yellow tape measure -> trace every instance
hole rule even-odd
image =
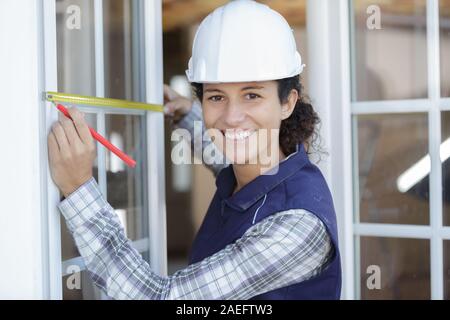
[[[126,100],[94,97],[72,94],[61,93],[55,92],[46,92],[45,95],[46,100],[56,103],[56,102],[83,105],[102,107],[111,107],[116,108],[135,109],[159,112],[163,112],[163,106],[156,104],[150,104]]]

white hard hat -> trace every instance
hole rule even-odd
[[[277,12],[271,9],[266,5],[258,3],[252,0],[235,0],[213,11],[201,22],[194,39],[192,53],[186,74],[190,82],[207,83],[244,82],[275,80],[291,77],[298,75],[303,71],[303,66],[301,56],[297,50],[296,44],[293,32],[286,20]]]

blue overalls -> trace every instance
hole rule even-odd
[[[190,263],[195,263],[219,251],[242,236],[254,224],[275,213],[292,209],[304,209],[316,215],[325,225],[334,246],[334,252],[330,263],[320,274],[306,281],[264,293],[252,298],[272,300],[283,299],[289,300],[306,299],[339,299],[341,288],[341,270],[336,218],[331,194],[324,178],[319,169],[310,162],[302,144],[299,144],[296,152],[280,163],[278,172],[274,175],[261,175],[232,195],[236,182],[233,170],[231,165],[221,170],[216,180],[217,189],[204,220],[195,238],[191,252]]]

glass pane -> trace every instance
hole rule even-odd
[[[444,97],[450,97],[450,39],[450,0],[440,0],[440,35],[441,43],[440,41],[441,53],[441,95]]]
[[[443,242],[444,254],[444,299],[449,300],[450,300],[450,240],[447,240]]]
[[[361,299],[430,299],[431,295],[430,288],[430,259],[429,240],[415,239],[383,238],[367,237],[360,237],[360,281]]]
[[[358,101],[423,98],[427,97],[427,53],[426,30],[426,0],[392,0],[388,1],[380,0],[353,0],[352,3],[354,8],[353,17],[354,26],[352,31],[353,35],[353,55],[352,59],[353,71],[353,100]]]
[[[144,161],[145,148],[143,139],[145,130],[143,128],[143,117],[134,115],[106,115],[106,136],[112,143],[136,160],[137,164],[135,168],[130,168],[120,159],[110,152],[106,152],[107,185],[107,195],[108,201],[115,210],[122,222],[127,235],[130,239],[135,240],[147,237],[148,233],[148,223],[144,199],[145,181]]]
[[[133,12],[137,13],[138,5],[138,1],[122,0],[110,0],[108,1],[103,1],[104,25],[104,57],[105,79],[105,95],[110,98],[142,100],[143,95],[141,95],[143,81],[139,79],[142,66],[139,58],[139,44],[143,43],[144,39],[139,38],[142,34],[137,23],[138,19],[133,19]]]
[[[91,278],[86,270],[83,271],[71,273],[63,277],[62,281],[63,293],[63,300],[88,300],[101,299],[102,297],[101,291],[98,289],[92,281]]]
[[[94,22],[94,18],[93,1],[89,0],[56,0],[57,59],[58,75],[58,91],[74,94],[90,95],[91,96],[95,95],[95,69]]]
[[[423,225],[429,224],[429,187],[428,182],[430,163],[428,156],[428,131],[427,114],[413,114],[363,115],[354,117],[354,129],[358,141],[353,144],[357,148],[359,176],[356,183],[359,187],[359,215],[356,211],[356,221],[372,223],[416,224]]]
[[[450,111],[441,112],[442,116],[442,133],[441,156],[442,166],[443,200],[443,224],[450,227],[450,158]]]

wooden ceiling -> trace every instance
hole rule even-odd
[[[163,0],[163,25],[164,31],[168,31],[189,26],[198,23],[212,11],[216,8],[228,2],[230,0]],[[372,4],[376,4],[380,6],[382,13],[405,15],[423,14],[426,9],[426,0],[358,0],[354,2],[356,10],[364,14],[367,7]],[[307,0],[257,0],[257,2],[264,3],[284,16],[288,21],[291,26],[304,26],[306,18],[306,4]],[[450,17],[450,0],[440,0],[441,6],[441,14],[446,17]]]
[[[175,29],[189,26],[198,23],[212,11],[216,8],[230,1],[226,0],[163,0],[163,27],[164,31],[170,31]],[[273,9],[281,13],[288,21],[292,26],[297,25],[304,25],[305,23],[306,0],[261,0],[256,2],[268,4]]]

